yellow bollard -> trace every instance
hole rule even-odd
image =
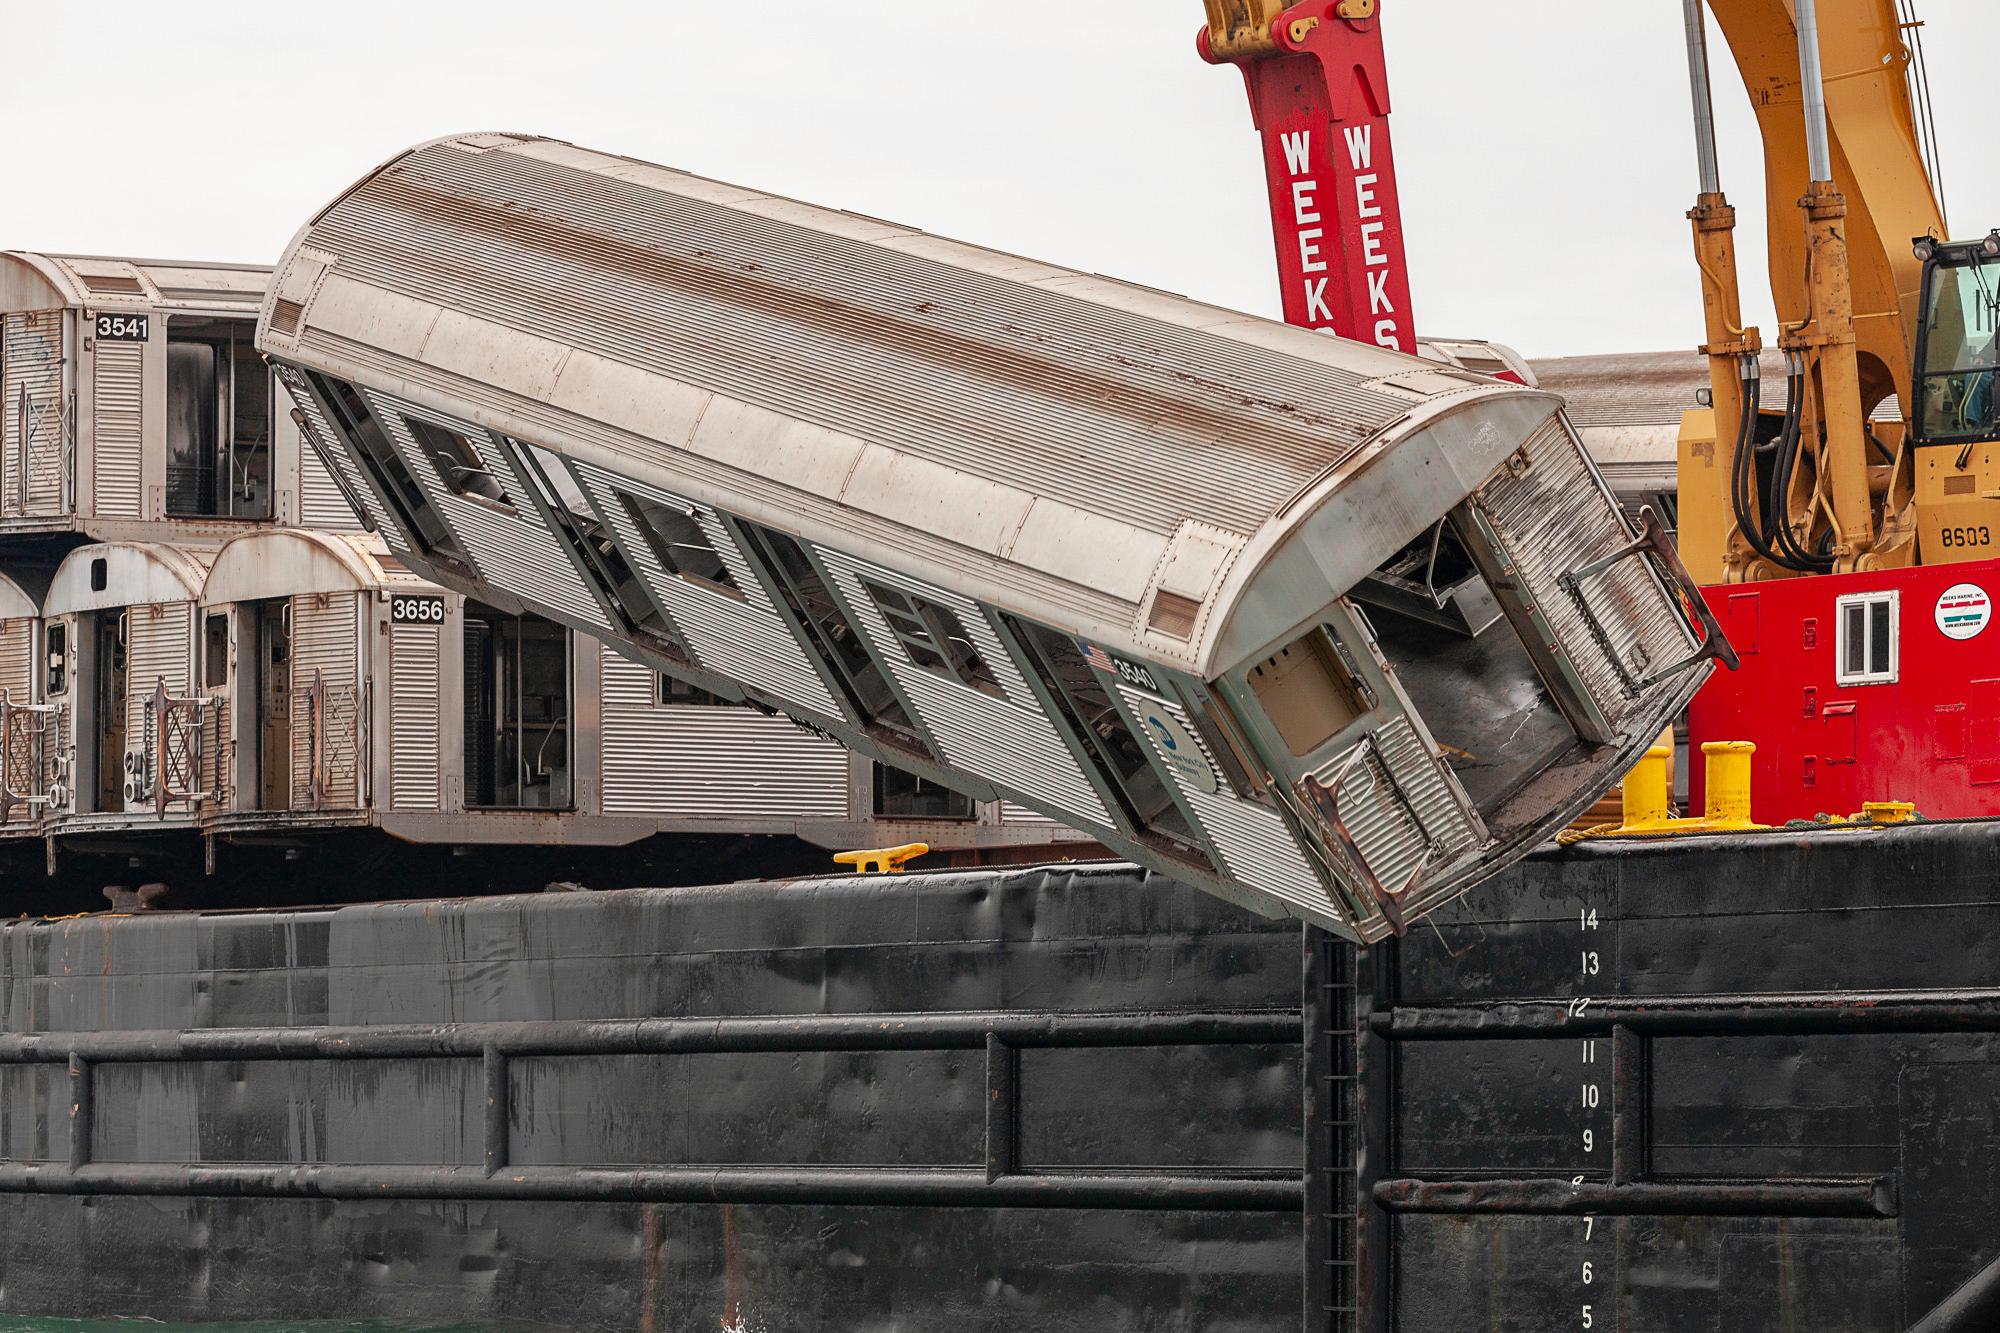
[[[908,862],[929,852],[929,844],[918,842],[889,848],[847,851],[834,854],[833,860],[837,863],[854,867],[859,874],[903,874]]]
[[[1915,812],[1914,803],[1899,801],[1867,801],[1859,815],[1854,817],[1856,822],[1866,822],[1878,824],[1896,824],[1908,822]]]
[[[1744,829],[1759,827],[1751,822],[1751,766],[1756,744],[1746,741],[1705,742],[1702,747],[1705,762],[1706,792],[1703,822],[1713,829]]]
[[[1652,746],[1626,776],[1622,784],[1622,828],[1633,829],[1661,826],[1672,817],[1671,796],[1669,785],[1673,748],[1669,745]]]

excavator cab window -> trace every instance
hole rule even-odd
[[[2000,369],[2000,345],[1996,345],[1996,332],[2000,332],[2000,255],[1988,255],[1981,246],[1941,248],[1926,266],[1918,347],[1917,442],[1928,444],[1956,443],[1991,439],[2000,434],[1996,427],[1995,371]]]

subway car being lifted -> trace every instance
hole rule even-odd
[[[476,133],[419,145],[369,174],[304,227],[278,266],[257,333],[397,558],[442,585],[602,636],[689,686],[781,710],[873,758],[975,798],[1029,808],[1207,891],[1368,940],[1393,932],[1547,836],[1608,787],[1681,708],[1726,647],[1655,523],[1632,532],[1551,395],[1189,301],[547,139]]]

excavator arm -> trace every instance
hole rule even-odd
[[[1874,417],[1886,401],[1909,411],[1922,270],[1908,238],[1942,233],[1943,219],[1921,149],[1905,25],[1893,0],[1708,0],[1753,105],[1764,149],[1770,275],[1789,392],[1785,412],[1759,414],[1758,331],[1739,326],[1732,215],[1716,175],[1702,0],[1685,0],[1703,182],[1692,218],[1705,303],[1713,412],[1688,414],[1680,449],[1680,530],[1683,555],[1699,578],[1710,583],[1911,564],[1918,556],[1913,461],[1902,425]]]

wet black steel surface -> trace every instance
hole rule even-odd
[[[1535,857],[1396,943],[1362,955],[1119,867],[813,882],[194,917],[89,918],[0,928],[0,1310],[93,1317],[328,1319],[646,1329],[1240,1329],[1444,1333],[1580,1329],[1657,1333],[1951,1333],[1990,1327],[2000,1287],[2000,825],[1965,824],[1907,831],[1587,846]]]
[[[0,1305],[6,1312],[167,1319],[350,1320],[649,1329],[1292,1327],[1302,1318],[1301,930],[1258,921],[1128,868],[823,881],[227,915],[103,917],[6,925],[0,936]]]

